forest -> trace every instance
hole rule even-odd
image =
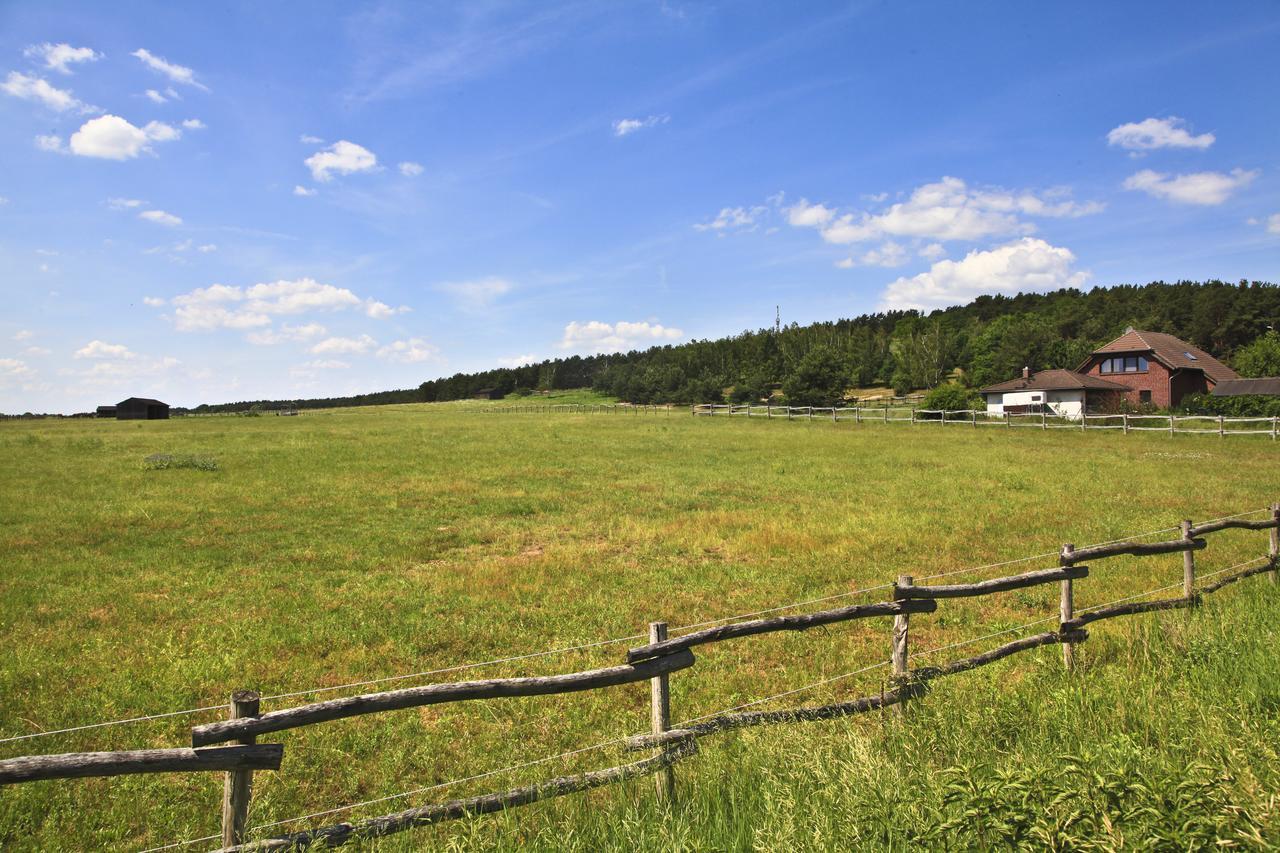
[[[424,381],[418,388],[379,392],[353,397],[200,405],[193,412],[243,411],[252,406],[273,407],[288,403],[303,408],[466,399],[488,390],[491,396],[529,395],[538,391],[589,387],[632,403],[677,403],[760,400],[781,391],[795,405],[828,405],[858,388],[892,388],[897,394],[942,387],[952,399],[1016,375],[1023,369],[1076,368],[1092,350],[1119,336],[1127,326],[1173,334],[1232,364],[1243,376],[1280,375],[1280,287],[1267,282],[1210,280],[1061,290],[1012,296],[984,295],[967,304],[930,312],[894,311],[832,321],[744,331],[734,336],[622,353],[558,358],[516,368],[503,368]]]

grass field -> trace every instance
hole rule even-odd
[[[1011,559],[1259,508],[1280,496],[1280,454],[1267,438],[1233,438],[702,419],[673,415],[475,415],[456,404],[310,412],[298,418],[193,418],[159,422],[36,421],[0,423],[0,623],[0,737],[222,703],[233,689],[254,687],[268,696],[640,634],[656,618],[679,626],[877,585],[903,573],[921,576]],[[384,843],[387,847],[780,849],[841,847],[852,838],[873,845],[945,844],[928,832],[948,824],[959,847],[1011,843],[1067,847],[1092,836],[1132,845],[1167,832],[1173,847],[1197,846],[1223,834],[1242,844],[1275,843],[1276,737],[1280,666],[1275,660],[1275,589],[1259,578],[1222,593],[1189,621],[1180,614],[1097,627],[1074,677],[1062,675],[1055,648],[947,681],[900,727],[879,718],[721,736],[678,770],[685,797],[670,813],[653,805],[649,781],[499,816],[416,832]],[[415,789],[646,730],[648,687],[633,685],[586,694],[429,707],[287,731],[284,769],[257,776],[252,825]],[[0,845],[7,849],[140,848],[218,832],[221,777],[191,775],[35,783],[0,791]],[[848,626],[707,647],[694,670],[672,676],[676,721],[832,677],[888,656],[888,621],[868,620]],[[1045,587],[960,604],[913,621],[913,649],[927,649],[1056,614],[1057,588]],[[1,754],[185,745],[190,725],[223,716],[221,711],[0,744]],[[1077,585],[1077,608],[1179,581],[1181,559],[1113,560]],[[619,761],[612,749],[330,816],[353,819]],[[437,676],[440,680],[558,672],[621,662],[625,643]],[[1263,553],[1263,533],[1218,533],[1200,560],[1204,573]],[[881,671],[789,697],[785,705],[878,690]],[[213,457],[219,470],[144,468],[153,452]],[[1116,827],[1068,819],[1070,798],[1114,808]],[[1005,830],[964,816],[974,809],[1013,821]],[[264,709],[311,700],[303,696],[264,703]]]

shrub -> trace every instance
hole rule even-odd
[[[211,457],[188,454],[178,454],[154,453],[144,458],[142,467],[147,470],[161,470],[173,468],[186,468],[204,471],[215,471],[219,469],[217,461]]]
[[[984,408],[985,405],[980,395],[973,390],[955,382],[949,382],[940,385],[931,390],[926,396],[923,402],[923,409],[955,411]]]

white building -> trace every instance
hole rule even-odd
[[[1120,401],[1118,395],[1129,390],[1127,386],[1098,377],[1062,369],[1046,370],[1033,374],[1025,367],[1021,377],[982,389],[989,414],[1009,414],[1044,413],[1076,420],[1085,412],[1108,400]]]

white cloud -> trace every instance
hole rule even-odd
[[[1186,127],[1186,123],[1183,119],[1172,116],[1166,119],[1148,118],[1140,122],[1133,122],[1120,125],[1110,131],[1107,136],[1108,144],[1132,151],[1144,151],[1165,148],[1187,148],[1206,149],[1214,143],[1216,137],[1211,132],[1193,136]]]
[[[13,378],[31,374],[31,370],[27,364],[21,360],[12,358],[0,358],[0,378]]]
[[[307,341],[327,334],[326,326],[316,323],[309,323],[301,325],[282,324],[279,330],[267,330],[249,333],[246,339],[251,343],[258,345],[274,345],[287,342],[298,342]]]
[[[131,359],[136,356],[123,344],[111,344],[95,339],[73,354],[76,359],[90,358],[95,359]]]
[[[136,159],[141,153],[151,153],[150,142],[165,142],[177,139],[182,135],[180,131],[162,122],[153,121],[140,128],[117,116],[109,114],[85,122],[70,138],[69,146],[71,153],[82,156],[116,160]]]
[[[217,244],[202,244],[196,247],[196,250],[201,253],[207,254],[217,250]]]
[[[789,224],[795,227],[820,227],[825,225],[834,217],[835,212],[821,204],[809,204],[805,198],[786,210]]]
[[[216,284],[173,297],[175,328],[181,331],[202,331],[222,328],[235,329],[251,329],[269,326],[273,316],[357,309],[377,320],[410,310],[406,307],[394,309],[372,298],[362,299],[348,289],[318,282],[310,277],[294,280],[283,280],[244,287]],[[282,339],[263,335],[259,343],[275,343]],[[323,334],[323,327],[316,327]]]
[[[506,367],[515,368],[533,364],[540,362],[543,359],[534,354],[525,354],[512,357],[501,357],[497,359],[498,364]]]
[[[28,340],[34,337],[34,332],[25,329],[17,331],[11,338],[16,342],[20,342]]]
[[[315,144],[324,144],[324,139],[312,135],[304,134],[299,137],[299,141],[304,144],[314,145]]]
[[[330,181],[332,173],[349,174],[374,170],[377,165],[377,159],[375,154],[362,146],[345,140],[340,140],[325,150],[314,154],[303,162],[308,166],[314,179],[321,182]]]
[[[302,364],[303,368],[326,370],[339,369],[346,369],[350,368],[350,364],[336,359],[326,359],[324,360],[318,359]]]
[[[199,118],[190,118],[182,121],[182,125],[185,129],[196,130],[204,129],[207,127]]]
[[[612,124],[614,135],[618,137],[622,137],[643,129],[652,127],[669,122],[671,116],[665,115],[653,115],[640,119],[629,118],[616,120]]]
[[[376,340],[366,334],[358,338],[338,337],[331,337],[321,341],[310,348],[310,352],[317,355],[332,354],[336,355],[345,354],[358,354],[367,352],[377,345]]]
[[[1216,172],[1204,172],[1173,176],[1147,169],[1139,171],[1125,180],[1123,187],[1127,190],[1141,190],[1155,197],[1186,204],[1215,205],[1224,203],[1234,191],[1250,184],[1259,174],[1258,170],[1248,171],[1238,168],[1227,174]]]
[[[918,255],[922,258],[929,260],[936,260],[946,255],[946,249],[939,243],[931,243],[924,246],[918,250]]]
[[[24,353],[33,356],[40,357],[44,357],[52,354],[52,350],[44,347],[36,346],[30,346],[24,349]]]
[[[412,338],[407,340],[399,340],[380,348],[375,355],[396,363],[419,363],[435,359],[438,355],[438,348],[419,338]]]
[[[509,280],[496,275],[467,281],[447,282],[436,285],[436,290],[451,294],[459,306],[465,310],[481,310],[489,306],[500,297],[511,291],[513,286]]]
[[[165,299],[157,297],[152,297],[148,296],[143,298],[143,303],[148,306],[153,307],[160,307],[167,304]]]
[[[41,150],[56,153],[60,153],[64,152],[63,141],[58,135],[40,135],[35,138],[36,147]]]
[[[141,48],[130,54],[136,57],[153,70],[167,77],[174,82],[195,87],[207,91],[207,87],[197,81],[194,72],[190,68],[169,62]]]
[[[1067,198],[1067,191],[1058,187],[1038,194],[1032,191],[1013,191],[1000,188],[971,188],[960,178],[944,177],[940,181],[918,187],[905,202],[896,203],[879,213],[847,213],[829,222],[821,231],[824,240],[836,244],[857,243],[888,236],[943,240],[974,241],[985,237],[1033,233],[1034,226],[1021,220],[1019,216],[1056,217],[1076,217],[1101,212],[1103,205],[1097,202],[1078,203]]]
[[[1015,295],[1020,292],[1046,291],[1067,287],[1080,287],[1088,280],[1088,272],[1074,271],[1075,256],[1069,249],[1053,246],[1039,238],[1026,237],[987,251],[972,250],[960,261],[944,260],[934,263],[929,271],[910,278],[900,278],[888,285],[882,297],[883,308],[926,310],[965,303],[983,294]]]
[[[66,43],[52,44],[47,42],[37,45],[31,45],[24,50],[24,56],[42,61],[47,69],[56,70],[64,74],[72,73],[68,66],[73,63],[82,63],[96,61],[103,55],[87,47],[73,47]]]
[[[148,210],[138,213],[139,218],[155,224],[163,225],[169,227],[174,227],[182,224],[183,220],[178,216],[162,210]]]
[[[14,97],[39,103],[56,112],[78,111],[84,113],[100,112],[99,108],[88,105],[78,100],[69,91],[56,88],[43,79],[14,71],[9,73],[4,82],[0,84],[0,91]]]
[[[293,192],[294,196],[309,197],[317,195],[318,191],[315,188],[309,189],[300,185],[295,185]]]
[[[714,231],[722,233],[734,230],[754,230],[758,224],[758,218],[766,211],[763,206],[722,208],[715,218],[705,223],[695,223],[693,227],[700,231]]]
[[[9,199],[7,197],[1,196],[0,197],[0,207],[9,203]]]
[[[887,241],[877,249],[869,250],[856,260],[852,257],[837,262],[837,266],[841,268],[851,268],[858,265],[865,266],[894,267],[901,266],[907,262],[907,251],[905,247],[891,241]]]
[[[682,330],[646,322],[635,323],[622,321],[615,324],[593,321],[582,323],[574,321],[566,325],[563,337],[559,345],[563,349],[599,353],[624,351],[679,340],[685,336]]]
[[[107,202],[108,206],[116,210],[132,209],[140,207],[147,203],[143,200],[123,198],[110,198]]]
[[[1270,215],[1267,219],[1267,225],[1266,227],[1269,234],[1280,235],[1280,213]]]
[[[154,89],[147,89],[145,92],[145,96],[153,102],[157,104],[163,104],[169,100],[158,91]]]
[[[418,163],[410,161],[406,161],[398,164],[398,169],[402,175],[411,177],[421,175],[424,170],[423,166]]]

